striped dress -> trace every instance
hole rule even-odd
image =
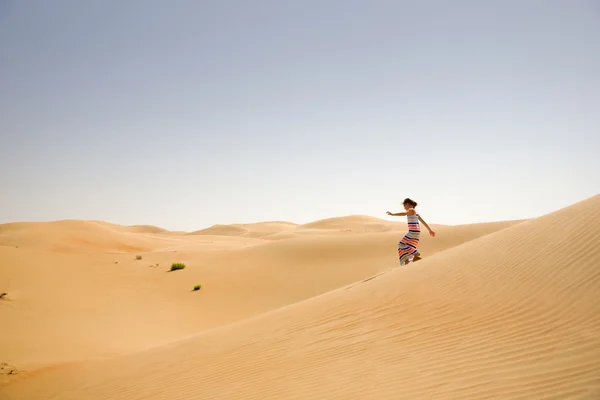
[[[398,246],[398,254],[400,265],[404,265],[411,261],[414,257],[414,256],[418,254],[417,247],[419,243],[420,233],[419,216],[416,212],[414,215],[407,215],[408,223],[408,233],[399,241]]]

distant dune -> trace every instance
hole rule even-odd
[[[367,225],[379,225],[383,226],[392,225],[395,223],[370,216],[358,215],[351,215],[353,216],[337,217],[324,219],[301,225],[300,228],[307,229],[360,229]]]
[[[205,229],[189,233],[189,235],[208,235],[231,236],[240,236],[248,233],[248,229],[240,226],[227,225],[223,225],[217,224]]]
[[[237,236],[260,238],[268,240],[279,240],[307,236],[317,236],[330,235],[332,230],[336,230],[345,233],[387,232],[396,231],[400,231],[406,228],[406,224],[401,222],[389,221],[377,218],[366,216],[351,216],[331,218],[300,225],[288,222],[268,222],[248,224],[214,225],[205,229],[189,233],[191,235],[204,235]]]
[[[173,244],[173,239],[166,237],[159,237],[154,234],[167,232],[160,228],[149,226],[142,226],[128,227],[97,221],[80,221],[67,220],[61,221],[34,223],[12,223],[0,225],[0,246],[31,248],[70,253],[107,252],[131,252],[148,251],[162,247],[167,247]]]
[[[132,225],[134,226],[125,227],[123,227],[129,231],[137,233],[150,233],[154,234],[163,233],[169,233],[169,231],[165,229],[158,227],[150,225]]]
[[[247,226],[242,237],[215,234],[167,236],[174,246],[166,248],[149,233],[130,233],[154,248],[137,261],[132,253],[121,254],[66,252],[34,244],[48,228],[37,225],[0,226],[0,244],[21,241],[26,247],[0,246],[0,292],[8,292],[0,302],[0,360],[18,373],[0,375],[0,393],[11,399],[260,399],[541,399],[560,398],[597,399],[600,391],[600,195],[533,220],[436,227],[436,239],[424,234],[420,248],[424,260],[398,268],[395,247],[405,228],[367,231],[363,227],[388,222],[368,217],[344,217],[295,226],[291,223],[261,239],[243,236],[260,229]],[[65,231],[73,232],[74,226],[53,227],[64,248],[75,248]],[[86,235],[108,236],[101,226],[75,224]],[[186,270],[165,272],[174,260],[187,263]],[[198,293],[190,290],[195,283],[203,284]],[[275,241],[267,238],[278,235],[292,235]],[[110,228],[118,238],[125,233]]]
[[[288,222],[278,222],[268,222],[248,224],[237,224],[225,225],[217,224],[205,229],[192,232],[188,235],[207,235],[230,236],[239,236],[254,237],[256,238],[296,229],[296,224]]]

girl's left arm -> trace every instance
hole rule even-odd
[[[427,228],[429,232],[432,237],[435,237],[435,232],[431,230],[431,229],[426,222],[422,219],[420,215],[418,217],[420,222]]]

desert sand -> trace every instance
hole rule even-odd
[[[437,234],[434,239],[423,233],[420,248],[424,260],[400,268],[396,255],[396,243],[406,231],[405,218],[387,220],[366,216],[337,217],[301,225],[283,221],[216,226],[193,232],[171,232],[154,226],[122,226],[99,221],[68,221],[0,224],[0,295],[0,351],[0,400],[226,399],[600,399],[600,194],[542,217],[526,220],[447,226],[430,224]],[[172,262],[185,262],[186,269],[168,272]]]

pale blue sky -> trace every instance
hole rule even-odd
[[[195,230],[214,224],[285,220],[301,223],[333,216],[365,214],[387,219],[386,210],[399,211],[402,198],[413,197],[427,222],[452,224],[535,217],[600,193],[600,2],[591,0],[450,1],[162,1],[152,0],[104,1],[0,1],[0,222],[95,218],[121,224],[152,224],[175,230]]]

